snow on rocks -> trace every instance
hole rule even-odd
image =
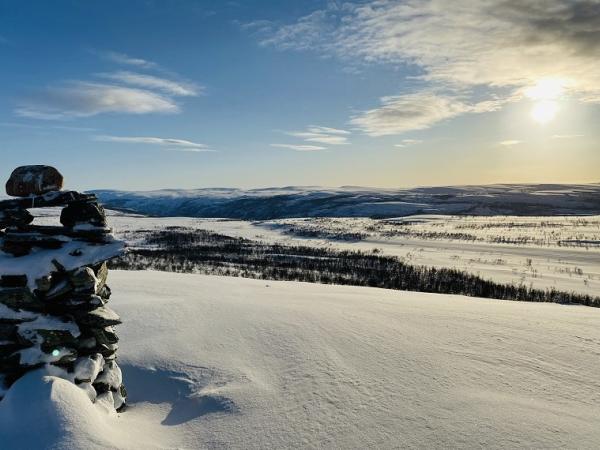
[[[15,170],[7,184],[7,194],[26,198],[0,201],[0,302],[0,401],[14,382],[30,371],[42,367],[79,386],[93,402],[101,395],[104,403],[110,403],[114,409],[121,410],[125,405],[126,393],[122,383],[121,372],[115,360],[118,340],[113,327],[121,323],[117,314],[106,306],[111,293],[106,281],[108,273],[106,261],[123,253],[123,243],[114,239],[106,225],[104,209],[97,203],[95,196],[71,191],[59,191],[64,180],[56,169],[46,166],[24,166]],[[63,206],[60,226],[41,226],[32,224],[33,217],[27,209],[47,206]]]

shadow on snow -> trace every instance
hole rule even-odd
[[[132,408],[137,404],[147,402],[153,404],[169,403],[172,409],[161,423],[168,426],[179,425],[210,414],[223,413],[237,413],[237,407],[231,399],[217,394],[203,393],[202,389],[208,385],[209,379],[197,381],[190,379],[186,374],[164,369],[153,369],[125,364],[121,366],[128,393],[128,403]]]

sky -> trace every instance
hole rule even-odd
[[[348,2],[338,1],[204,0],[52,1],[0,0],[0,162],[6,179],[14,167],[26,164],[51,164],[64,173],[68,189],[106,188],[136,190],[168,188],[301,186],[343,186],[402,187],[505,183],[600,183],[599,121],[600,117],[600,0],[383,0]]]

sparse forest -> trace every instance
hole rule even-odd
[[[163,230],[143,232],[143,244],[132,249],[123,257],[112,262],[112,267],[116,269],[135,270],[151,269],[174,272],[199,273],[273,280],[284,280],[331,284],[366,286],[400,290],[462,295],[509,300],[540,302],[572,303],[599,307],[600,297],[559,291],[535,289],[524,285],[504,284],[489,281],[475,275],[452,269],[409,265],[396,258],[373,253],[334,250],[330,248],[273,244],[233,237],[202,230],[192,230],[180,227],[171,227]]]

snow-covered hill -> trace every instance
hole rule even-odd
[[[111,272],[112,305],[126,321],[120,328],[120,358],[132,405],[126,413],[111,416],[98,405],[91,405],[82,391],[74,385],[34,372],[14,385],[0,405],[0,446],[4,449],[55,448],[59,449],[122,448],[385,448],[408,447],[431,448],[597,448],[600,437],[597,421],[600,416],[600,310],[583,307],[499,301],[374,289],[151,272]]]
[[[600,214],[600,183],[584,185],[502,185],[445,187],[402,189],[382,189],[351,187],[334,188],[294,187],[246,190],[230,189],[164,190],[141,192],[102,190],[94,191],[106,207],[157,216],[216,217],[256,220],[296,217],[394,217],[418,214],[462,214],[485,215],[498,214],[525,215],[590,214]]]

